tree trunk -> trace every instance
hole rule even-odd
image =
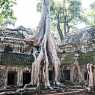
[[[58,12],[57,19],[57,29],[60,37],[61,43],[63,40],[63,35],[62,31],[60,27],[60,19],[59,14]]]
[[[66,37],[67,29],[67,25],[66,20],[66,16],[64,16],[64,34]]]
[[[60,62],[58,57],[57,54],[56,47],[53,37],[50,32],[50,23],[49,8],[49,0],[43,0],[43,7],[42,16],[39,24],[37,28],[37,32],[38,32],[33,38],[29,39],[28,40],[30,43],[32,39],[33,43],[34,46],[39,46],[40,48],[39,54],[37,58],[36,56],[34,63],[32,65],[32,79],[31,83],[33,84],[37,84],[39,87],[40,82],[39,79],[40,75],[39,77],[41,71],[40,66],[41,68],[43,61],[44,63],[44,71],[43,69],[44,73],[43,72],[44,79],[43,77],[45,86],[50,86],[49,79],[48,67],[51,62],[54,67],[55,73],[55,82],[58,83],[58,78],[59,66]]]

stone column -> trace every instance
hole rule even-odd
[[[73,78],[74,76],[74,65],[72,65],[70,71],[70,79],[73,83],[74,80]]]
[[[5,86],[4,84],[5,88],[7,86],[8,76],[8,68],[6,66],[5,73]]]
[[[23,84],[23,72],[21,68],[19,68],[17,72],[17,86],[22,86]]]
[[[92,68],[92,64],[89,64],[88,62],[87,67],[89,78],[89,85],[87,86],[92,87],[93,87],[93,77]]]
[[[7,85],[7,68],[6,67],[1,65],[0,68],[0,87],[6,87]]]
[[[93,82],[95,88],[95,65],[93,65]]]

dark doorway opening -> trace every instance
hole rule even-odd
[[[15,71],[8,71],[8,78],[7,85],[17,85],[17,72]]]
[[[6,45],[4,49],[5,54],[6,53],[9,53],[13,51],[13,49],[10,45]]]
[[[27,71],[26,71],[24,72],[23,73],[23,85],[27,84],[31,82],[31,72]]]
[[[63,70],[64,78],[64,80],[70,80],[70,70]]]
[[[53,70],[49,70],[49,81],[52,82],[53,82],[54,78],[54,74]]]
[[[84,80],[87,80],[88,78],[88,73],[86,71],[84,74]]]

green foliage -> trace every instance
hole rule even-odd
[[[69,12],[72,17],[73,18],[81,16],[80,15],[80,10],[81,2],[77,0],[70,0],[69,3],[70,3],[68,9]]]
[[[37,11],[40,12],[41,12],[42,6],[42,2],[40,1],[38,1],[37,6]]]
[[[61,31],[64,31],[64,35],[65,35],[69,32],[74,28],[77,23],[78,25],[78,21],[80,21],[80,16],[81,10],[80,12],[81,8],[81,4],[80,0],[62,0],[62,2],[59,3],[61,4],[59,4],[55,2],[53,4],[51,7],[52,11],[51,9],[51,22],[53,26],[54,24],[54,27],[58,25],[59,22],[60,24],[59,23],[60,26]],[[58,16],[59,14],[59,18],[58,20]],[[63,5],[62,3],[63,2]]]
[[[81,19],[88,25],[91,26],[95,26],[95,0],[90,6],[90,8],[86,10],[83,11]]]
[[[15,3],[16,5],[16,0],[0,0],[0,25],[4,23],[8,20],[16,20],[15,15],[14,17],[13,9],[12,9],[14,5]]]
[[[54,30],[56,30],[57,25],[58,21],[57,20],[57,16],[59,15],[60,25],[62,32],[65,26],[68,28],[72,27],[73,25],[77,24],[78,21],[80,17],[80,10],[81,4],[80,0],[59,0],[61,1],[57,0],[50,0],[50,10],[51,24],[52,27],[50,27]],[[40,11],[41,11],[41,1],[39,1],[37,6],[37,10]]]

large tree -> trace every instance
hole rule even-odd
[[[49,0],[43,0],[42,13],[41,19],[37,28],[37,34],[33,37],[29,39],[26,39],[27,42],[28,40],[28,44],[30,41],[30,47],[31,45],[31,40],[34,46],[39,46],[40,48],[40,49],[39,53],[37,57],[35,57],[35,60],[33,64],[32,65],[32,84],[37,84],[39,87],[40,81],[40,73],[42,70],[43,74],[42,73],[43,77],[44,84],[47,88],[47,86],[50,87],[49,76],[48,70],[49,64],[52,64],[54,68],[55,76],[54,80],[56,84],[59,84],[58,80],[58,76],[59,70],[60,61],[57,55],[56,46],[53,36],[50,31],[50,13]],[[39,68],[44,67],[41,69]]]

